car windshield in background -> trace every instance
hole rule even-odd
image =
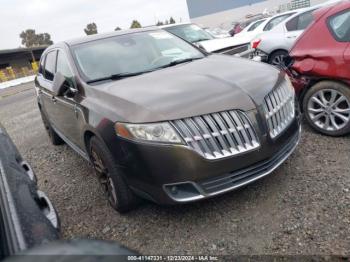
[[[193,24],[188,24],[190,25],[182,25],[165,28],[163,29],[187,41],[192,43],[196,43],[202,41],[211,40],[216,38],[203,29],[198,26]]]
[[[204,54],[183,40],[164,31],[150,31],[138,33],[122,35],[94,41],[78,45],[73,48],[73,54],[83,77],[88,82],[93,82],[106,79],[115,79],[123,77],[132,76],[152,71],[183,62],[188,62],[197,59],[203,58]]]

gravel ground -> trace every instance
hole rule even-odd
[[[7,129],[20,151],[33,167],[38,177],[40,189],[47,193],[55,205],[61,218],[62,230],[62,237],[66,239],[77,238],[87,238],[115,240],[128,247],[145,254],[202,254],[223,255],[232,254],[327,255],[331,254],[342,255],[350,255],[350,137],[336,138],[327,137],[314,133],[307,125],[303,125],[302,141],[296,151],[285,164],[270,176],[244,188],[207,201],[182,206],[164,207],[150,203],[146,203],[133,212],[121,216],[108,205],[90,165],[66,145],[56,147],[50,144],[39,115],[32,83],[23,85],[12,92],[0,92],[0,120]]]

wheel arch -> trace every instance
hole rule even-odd
[[[282,52],[286,52],[288,55],[289,51],[288,50],[281,48],[277,48],[279,49],[276,49],[271,52],[270,53],[268,56],[268,61],[270,62],[271,57],[276,53],[281,51]]]
[[[345,85],[349,87],[350,89],[350,82],[348,82],[345,80],[339,79],[335,79],[329,78],[323,77],[325,78],[310,78],[310,82],[309,83],[301,92],[299,96],[299,103],[301,111],[304,112],[303,104],[305,96],[312,87],[321,82],[325,82],[328,81],[337,83]]]
[[[83,141],[85,148],[85,150],[88,156],[90,155],[90,150],[89,145],[90,147],[90,141],[92,137],[96,137],[103,143],[106,148],[110,149],[105,141],[105,140],[101,134],[95,129],[90,126],[88,126],[84,129],[83,134]]]

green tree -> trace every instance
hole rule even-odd
[[[94,22],[89,24],[88,24],[84,30],[84,31],[86,34],[87,35],[99,34],[98,33],[97,26]]]
[[[158,21],[156,25],[156,26],[160,26],[164,25],[164,23],[160,21]]]
[[[123,30],[121,28],[117,26],[115,29],[115,31]]]
[[[46,33],[36,34],[35,30],[33,29],[27,29],[20,34],[21,42],[25,47],[31,47],[43,45],[49,45],[53,44],[50,34]]]
[[[39,45],[51,45],[53,44],[53,40],[52,42],[50,34],[46,33],[42,33],[38,35],[37,36],[37,40]]]
[[[138,20],[133,20],[130,27],[131,29],[136,28],[141,28],[142,27],[140,23],[141,22],[136,21]]]
[[[174,18],[172,17],[170,17],[169,23],[171,24],[175,24],[176,22]]]

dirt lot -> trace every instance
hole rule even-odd
[[[163,207],[148,203],[126,215],[120,215],[109,207],[90,166],[79,156],[66,145],[55,147],[50,144],[39,116],[32,84],[26,84],[12,91],[0,91],[0,121],[6,128],[25,158],[31,163],[39,179],[39,185],[49,196],[56,206],[61,219],[63,238],[91,238],[115,240],[144,254],[291,254],[327,254],[350,255],[350,136],[339,138],[329,138],[315,133],[303,124],[303,135],[299,147],[289,160],[273,174],[262,180],[243,189],[206,201],[185,206]]]

